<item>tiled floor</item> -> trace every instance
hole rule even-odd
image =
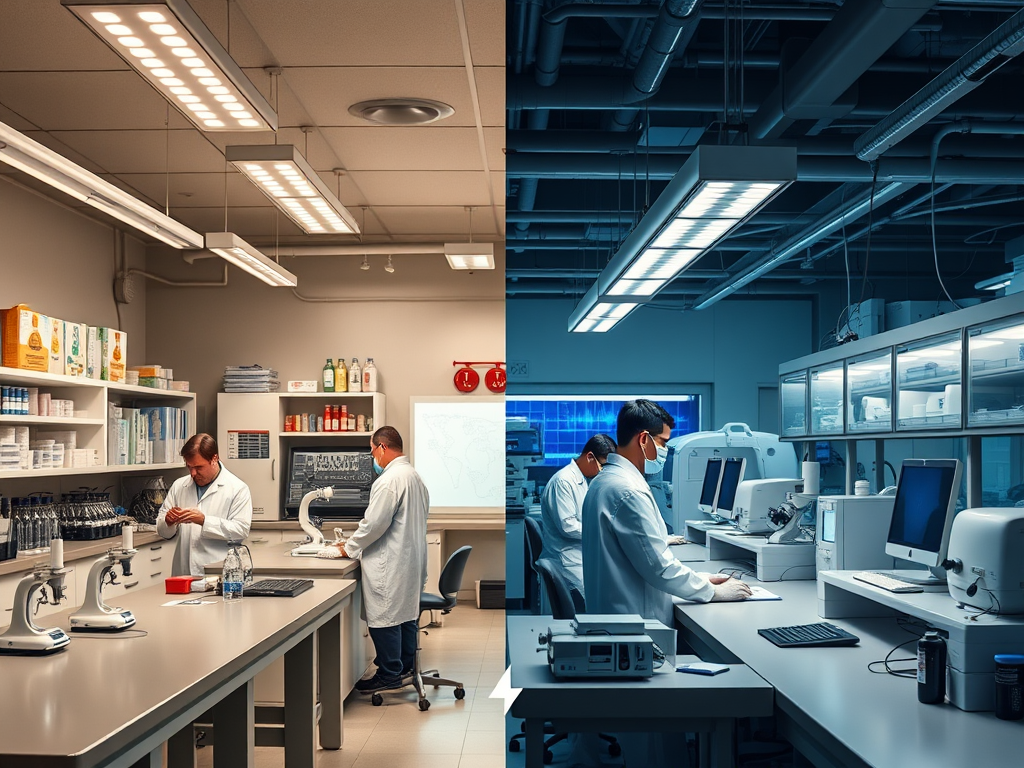
[[[431,705],[427,712],[419,712],[414,691],[385,694],[383,706],[373,707],[369,697],[353,694],[344,703],[344,746],[340,751],[319,751],[317,768],[417,768],[428,765],[432,768],[505,768],[505,723],[501,700],[487,698],[505,669],[505,627],[503,611],[479,610],[469,604],[461,604],[444,619],[444,627],[432,629],[422,639],[422,660],[426,668],[438,668],[443,676],[463,682],[466,687],[466,697],[461,702],[455,699],[451,688],[427,689]],[[256,768],[278,768],[283,765],[283,750],[276,748],[256,748]],[[198,765],[202,768],[212,766],[212,747],[199,750]]]

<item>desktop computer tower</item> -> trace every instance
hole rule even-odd
[[[885,552],[894,503],[894,496],[846,496],[820,496],[817,501],[817,521],[815,537],[815,555],[816,573],[825,570],[868,570],[892,568],[895,560]]]

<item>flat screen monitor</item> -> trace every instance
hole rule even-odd
[[[284,506],[287,518],[297,518],[302,497],[311,490],[329,485],[334,489],[332,499],[317,499],[310,503],[310,514],[328,519],[358,520],[362,518],[368,504],[371,486],[374,480],[373,461],[368,448],[345,448],[335,446],[291,447],[288,458],[288,481],[284,491]]]
[[[887,555],[937,568],[945,558],[962,472],[961,461],[954,459],[928,460],[907,458],[902,464],[885,551]]]
[[[723,459],[713,457],[708,459],[704,475],[698,507],[701,512],[710,515],[714,512],[716,499],[718,495],[721,479]]]
[[[538,494],[543,487],[547,484],[555,473],[559,471],[562,467],[558,466],[538,465],[534,465],[526,467],[527,480],[535,483]]]
[[[736,519],[733,511],[738,485],[744,478],[746,458],[729,457],[725,459],[722,469],[722,477],[715,508],[715,514],[726,519]]]

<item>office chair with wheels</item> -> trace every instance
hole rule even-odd
[[[444,614],[450,613],[457,603],[457,594],[461,587],[467,560],[472,550],[471,546],[464,546],[452,553],[441,571],[438,582],[438,594],[421,593],[420,604],[420,618],[426,611],[439,610]],[[430,708],[430,702],[426,697],[424,686],[431,685],[436,689],[443,685],[453,687],[455,699],[462,700],[465,696],[465,688],[463,683],[440,677],[439,669],[421,670],[421,644],[419,640],[419,633],[427,634],[425,626],[418,627],[417,644],[413,674],[413,684],[417,692],[419,709],[424,712]],[[376,692],[371,699],[373,706],[379,706],[384,700]]]
[[[553,619],[574,619],[577,613],[585,610],[581,599],[577,602],[579,593],[571,589],[562,572],[560,564],[546,558],[541,558],[533,564],[540,577],[552,608]],[[545,733],[553,734],[550,738],[545,740],[543,758],[544,764],[550,764],[554,758],[550,747],[568,738],[568,733],[556,733],[551,725],[545,725]],[[621,748],[614,737],[604,734],[598,734],[599,738],[607,742],[609,754],[614,757],[621,754]],[[525,738],[524,732],[512,736],[509,742],[509,752],[518,752],[521,748],[519,741]]]
[[[536,564],[542,555],[543,543],[541,525],[536,519],[526,516],[524,520],[526,535],[527,552],[531,569],[536,577],[531,580],[529,594],[529,609],[531,613],[538,611],[543,612],[542,600],[536,592],[537,578]]]

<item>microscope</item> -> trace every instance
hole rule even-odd
[[[0,637],[0,653],[26,655],[42,655],[56,652],[70,644],[70,638],[61,628],[42,629],[34,624],[33,617],[40,606],[47,604],[58,606],[64,598],[64,582],[69,571],[63,567],[63,540],[55,539],[51,543],[50,564],[38,564],[31,573],[22,578],[16,589],[11,623],[9,627]],[[40,593],[33,611],[32,604],[36,591]]]
[[[314,557],[327,548],[328,544],[321,530],[317,529],[312,523],[309,516],[309,506],[312,501],[318,499],[331,499],[334,493],[332,486],[326,486],[322,488],[312,490],[304,495],[300,503],[298,518],[303,531],[309,536],[311,542],[295,548],[291,551],[291,556],[310,556]]]
[[[818,495],[799,492],[788,492],[785,500],[777,507],[769,507],[767,522],[773,532],[769,537],[768,542],[775,544],[796,543],[803,532],[800,525],[805,513],[812,511]]]
[[[103,602],[102,591],[104,584],[117,584],[114,566],[120,563],[123,576],[131,576],[130,564],[137,551],[133,546],[133,532],[130,524],[122,527],[122,541],[120,546],[111,548],[91,565],[88,577],[85,596],[82,607],[70,617],[71,631],[105,631],[116,632],[132,626],[137,622],[131,611],[108,606]]]

